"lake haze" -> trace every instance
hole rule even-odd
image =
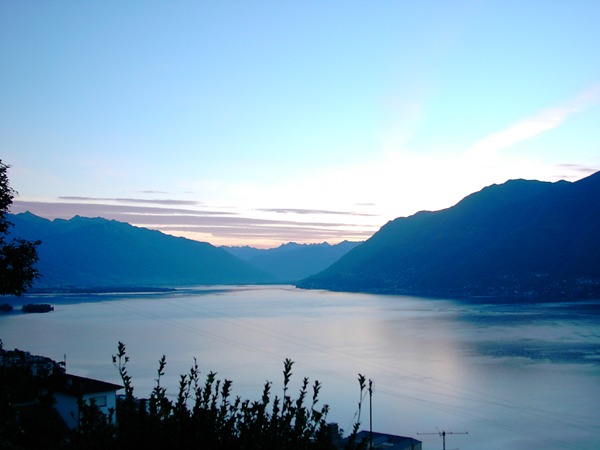
[[[16,312],[0,315],[0,336],[6,349],[16,348],[62,361],[66,354],[67,372],[120,383],[111,359],[119,341],[125,342],[130,360],[128,366],[137,396],[147,396],[154,385],[159,357],[167,355],[166,375],[162,381],[170,394],[176,394],[180,374],[187,373],[196,358],[203,375],[215,370],[220,378],[233,380],[233,395],[259,400],[265,380],[273,381],[273,395],[281,395],[283,359],[294,360],[292,387],[298,389],[303,376],[322,381],[321,402],[331,405],[329,420],[337,422],[346,433],[351,430],[359,402],[358,373],[374,381],[373,422],[374,431],[411,436],[423,441],[423,449],[441,449],[441,437],[421,434],[440,431],[469,432],[446,436],[446,447],[452,449],[600,449],[600,327],[600,301],[496,305],[463,303],[452,300],[303,290],[282,286],[207,286],[179,289],[171,292],[80,295],[26,295],[20,302],[52,303],[56,310],[46,314],[23,314]],[[362,429],[369,428],[368,396],[363,406]]]

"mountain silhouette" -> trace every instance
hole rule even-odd
[[[338,244],[332,245],[327,243],[309,244],[300,244],[292,242],[270,249],[258,249],[246,246],[242,247],[222,247],[233,255],[272,275],[278,283],[293,283],[324,270],[353,248],[357,246],[359,242],[344,241]]]
[[[26,212],[7,217],[14,225],[11,229],[11,234],[25,239],[43,241],[38,248],[39,261],[36,265],[42,277],[34,282],[33,289],[99,289],[109,287],[160,287],[202,284],[233,284],[262,283],[272,281],[272,276],[233,256],[224,250],[205,243],[168,235],[157,231],[136,227],[126,223],[100,218],[87,218],[76,216],[69,220],[57,219],[51,221]]]
[[[600,297],[600,176],[599,172],[574,183],[563,181],[553,183],[529,180],[512,180],[502,184],[490,186],[468,196],[451,208],[433,212],[425,211],[389,222],[367,241],[352,250],[323,272],[299,281],[297,287],[347,291],[465,298],[478,296],[526,299],[556,299]]]

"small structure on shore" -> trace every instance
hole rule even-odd
[[[49,304],[26,304],[22,306],[21,311],[24,313],[44,313],[49,312],[54,310],[53,306]]]

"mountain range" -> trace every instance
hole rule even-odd
[[[7,216],[12,225],[11,234],[25,239],[43,241],[38,248],[39,261],[36,266],[42,276],[34,282],[33,290],[92,290],[173,287],[186,285],[235,284],[292,283],[324,269],[352,247],[351,243],[335,245],[323,244],[309,246],[291,243],[277,249],[261,250],[248,247],[240,248],[219,248],[210,244],[164,234],[158,231],[133,226],[127,223],[99,218],[88,218],[76,216],[69,220],[57,219],[50,221],[28,212]]]
[[[444,297],[495,297],[527,299],[600,298],[600,172],[573,183],[562,181],[554,183],[526,180],[512,180],[500,185],[492,185],[468,196],[451,208],[433,212],[425,211],[389,222],[369,239],[346,254],[324,271],[300,281],[298,287],[345,291]]]
[[[249,247],[219,247],[103,218],[86,218],[77,216],[69,220],[57,219],[52,221],[27,213],[9,215],[12,235],[31,240],[40,240],[38,269],[42,277],[34,282],[33,290],[87,290],[117,288],[173,287],[186,285],[223,284],[295,283],[299,288],[459,298],[494,297],[526,299],[600,298],[600,172],[573,183],[562,181],[554,183],[531,180],[512,180],[502,184],[490,186],[468,196],[452,207],[437,211],[425,211],[390,221],[364,243],[344,242],[336,245],[288,243],[274,249],[257,249]]]
[[[9,221],[14,224],[13,234],[26,239],[43,241],[38,248],[39,261],[36,266],[42,276],[32,286],[39,289],[74,288],[141,287],[155,287],[201,284],[259,283],[269,281],[269,275],[234,257],[225,251],[209,244],[171,236],[157,231],[135,227],[126,223],[98,218],[87,218],[76,216],[69,220],[56,219],[52,221],[27,213],[9,216]]]
[[[300,244],[292,242],[270,249],[257,249],[249,246],[237,247],[222,247],[233,255],[272,275],[275,281],[281,283],[293,283],[324,270],[353,248],[360,244],[360,242],[343,241],[335,246],[325,242],[316,244]]]

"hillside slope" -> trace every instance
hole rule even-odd
[[[9,215],[9,220],[13,223],[12,234],[26,239],[43,241],[38,249],[39,261],[36,266],[42,275],[34,284],[33,289],[128,287],[155,287],[200,284],[221,284],[260,283],[272,281],[272,277],[224,251],[209,244],[167,235],[157,231],[135,227],[126,223],[98,218],[85,218],[77,216],[69,220],[58,219],[50,221],[29,213]]]
[[[384,226],[370,239],[348,253],[325,271],[299,282],[298,287],[336,290],[453,297],[491,296],[537,298],[542,299],[600,297],[600,172],[574,183],[564,182],[552,183],[522,180],[512,180],[500,185],[492,185],[467,197],[453,207],[435,212],[421,212],[409,217],[395,219]]]
[[[327,243],[311,244],[300,244],[291,242],[272,249],[258,249],[250,247],[222,247],[233,255],[273,275],[277,282],[286,283],[294,283],[302,279],[320,272],[328,267],[353,248],[357,246],[359,242],[344,241],[338,244],[332,245]]]

